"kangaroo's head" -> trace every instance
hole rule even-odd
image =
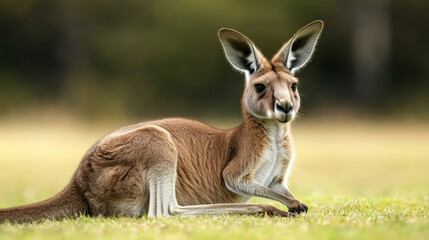
[[[224,28],[219,31],[219,37],[228,60],[234,68],[246,74],[246,83],[243,98],[244,108],[255,117],[268,120],[276,120],[283,123],[289,122],[294,118],[300,107],[300,98],[298,92],[298,79],[294,77],[295,73],[307,64],[313,53],[318,39],[323,28],[323,21],[315,21],[302,28],[285,44],[281,48],[271,61],[267,60],[251,41],[244,35],[234,30]]]

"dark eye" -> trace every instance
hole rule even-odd
[[[258,93],[260,93],[264,91],[266,87],[264,86],[266,85],[260,84],[255,84],[254,87],[255,87],[255,91]]]
[[[296,83],[292,83],[291,88],[293,92],[294,90],[294,93],[297,89],[297,84]]]

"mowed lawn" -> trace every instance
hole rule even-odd
[[[297,156],[290,179],[290,187],[298,199],[309,206],[309,213],[292,219],[245,216],[208,216],[188,218],[153,219],[141,218],[91,218],[85,217],[32,224],[13,225],[9,224],[0,225],[0,239],[199,239],[407,239],[429,239],[429,124],[412,121],[353,120],[349,119],[327,120],[313,120],[309,122],[302,121],[294,124],[293,132],[297,151]],[[0,119],[0,208],[30,203],[46,199],[59,191],[66,185],[86,150],[101,136],[122,124],[83,123],[67,118],[40,120],[19,119]],[[253,202],[266,202],[280,208],[287,209],[277,202],[255,198]],[[221,127],[232,127],[232,123],[212,124]]]

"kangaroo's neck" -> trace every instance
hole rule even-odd
[[[240,142],[250,146],[248,147],[256,148],[259,146],[264,145],[264,143],[270,143],[274,141],[291,140],[290,123],[281,123],[275,120],[270,120],[257,118],[249,112],[243,109],[243,122],[236,130],[235,134],[237,135]]]

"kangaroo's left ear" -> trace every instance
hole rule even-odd
[[[272,62],[281,61],[285,66],[293,75],[299,70],[307,64],[311,57],[313,53],[318,40],[324,25],[322,21],[318,20],[307,25],[298,31],[279,51],[272,59]]]

